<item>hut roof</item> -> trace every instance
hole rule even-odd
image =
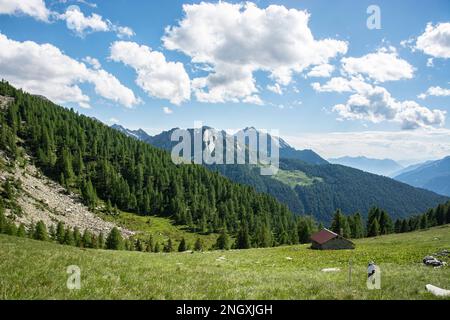
[[[325,243],[334,238],[339,236],[339,235],[328,229],[324,228],[324,229],[316,233],[311,236],[311,240],[312,240],[320,244],[321,244]]]

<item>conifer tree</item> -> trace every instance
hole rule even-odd
[[[164,247],[164,252],[169,253],[173,251],[173,244],[171,238],[169,238],[168,241]]]
[[[0,200],[0,233],[4,233],[5,231],[6,226],[7,222],[6,215],[5,217],[5,212],[2,204]]]
[[[203,244],[200,238],[197,238],[195,243],[194,246],[194,250],[197,251],[203,251]]]
[[[81,246],[85,248],[93,248],[93,242],[92,235],[89,230],[85,229],[82,237]]]
[[[65,233],[64,226],[62,222],[58,222],[56,230],[56,239],[60,244],[64,244],[65,240]]]
[[[186,242],[184,238],[182,238],[178,247],[178,252],[183,252],[187,251],[187,247]]]
[[[22,222],[19,226],[19,227],[17,231],[17,236],[20,237],[26,237],[26,231],[25,226]]]
[[[75,244],[74,236],[72,230],[70,228],[66,228],[65,233],[64,239],[64,243],[65,245],[74,246]]]
[[[251,244],[250,239],[248,227],[246,223],[243,223],[240,228],[237,236],[236,243],[236,248],[241,249],[247,249],[251,248]]]
[[[74,245],[78,247],[81,247],[82,245],[82,237],[78,227],[75,227],[73,231]]]
[[[46,226],[43,221],[39,221],[36,225],[35,227],[34,238],[36,240],[47,241],[48,239],[48,235]]]
[[[106,240],[106,248],[110,250],[121,250],[123,245],[123,239],[119,231],[116,227],[113,227],[110,232]]]
[[[374,237],[379,235],[380,233],[380,226],[378,220],[379,219],[375,219],[377,218],[373,219],[371,225],[369,227],[368,233],[368,237]]]
[[[229,250],[231,246],[231,241],[229,236],[225,230],[222,230],[216,242],[215,247],[220,250]]]

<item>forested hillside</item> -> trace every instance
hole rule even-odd
[[[220,175],[197,165],[174,165],[168,153],[116,131],[95,120],[58,106],[43,98],[31,95],[15,89],[6,82],[0,82],[0,95],[13,97],[14,101],[0,115],[1,134],[0,139],[0,148],[6,151],[9,157],[14,158],[20,157],[18,145],[23,146],[27,152],[33,155],[37,166],[48,176],[58,181],[69,189],[79,191],[88,206],[95,208],[99,199],[120,209],[143,215],[153,214],[163,216],[172,216],[177,222],[188,225],[194,230],[201,232],[227,232],[237,236],[238,247],[243,247],[298,242],[295,218],[288,208],[269,195],[258,193],[250,187],[238,185]]]
[[[300,170],[309,176],[322,178],[322,182],[304,186],[296,186],[295,190],[306,211],[312,214],[320,221],[329,222],[332,214],[337,208],[348,214],[356,212],[368,212],[371,207],[376,206],[388,211],[393,219],[404,218],[420,213],[447,201],[448,197],[438,195],[429,191],[412,187],[389,178],[368,173],[355,169],[343,166],[330,164],[318,166],[312,166],[297,160],[284,159],[279,167],[284,170]]]

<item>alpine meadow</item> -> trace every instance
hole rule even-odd
[[[179,316],[213,317],[219,314],[229,316],[273,316],[286,309],[306,307],[297,300],[435,300],[435,304],[450,302],[450,123],[446,120],[450,111],[450,3],[446,0],[419,3],[404,1],[270,1],[105,1],[0,0],[0,300],[121,300],[140,300],[148,310]],[[160,300],[176,300],[174,305],[166,305]]]

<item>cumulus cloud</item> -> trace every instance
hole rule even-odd
[[[110,31],[110,27],[108,22],[103,19],[100,15],[94,13],[90,16],[85,16],[78,6],[72,5],[67,8],[65,13],[60,15],[59,18],[66,21],[67,28],[73,31],[78,35],[82,36],[87,32],[103,32]]]
[[[165,48],[182,52],[191,58],[194,64],[208,65],[212,70],[205,76],[193,80],[194,94],[199,101],[218,102],[251,100],[260,101],[250,97],[257,97],[258,92],[254,77],[255,71],[265,71],[278,85],[288,85],[295,73],[299,73],[312,66],[325,64],[338,55],[347,53],[347,42],[330,39],[316,40],[308,26],[309,15],[306,11],[291,9],[277,5],[272,5],[264,9],[258,8],[255,4],[248,2],[244,4],[231,4],[226,2],[210,3],[203,2],[199,4],[187,4],[183,6],[185,15],[178,25],[167,27],[163,41]]]
[[[334,77],[322,85],[317,82],[312,83],[311,85],[315,91],[320,92],[336,92],[340,93],[349,92],[358,92],[370,89],[371,85],[367,83],[360,77],[352,77],[349,79],[342,77]]]
[[[39,20],[44,21],[48,23],[51,12],[46,6],[44,0],[0,0],[0,14],[17,15],[27,15]]]
[[[380,48],[377,52],[368,54],[358,58],[350,57],[342,59],[342,69],[346,74],[353,75],[363,75],[368,77],[373,80],[380,82],[393,81],[404,79],[409,79],[413,78],[414,72],[414,68],[405,60],[398,57],[398,54],[394,47],[388,48]]]
[[[308,72],[307,76],[310,77],[323,77],[325,78],[330,77],[335,68],[333,65],[327,64],[323,64],[321,65],[315,66]]]
[[[333,111],[337,112],[341,119],[358,120],[362,120],[377,123],[384,121],[391,121],[401,123],[403,129],[416,129],[422,127],[440,127],[444,125],[446,113],[445,111],[436,109],[432,110],[420,105],[414,101],[398,101],[392,97],[390,93],[384,88],[377,86],[371,86],[360,90],[351,96],[345,104],[338,104],[333,107]]]
[[[421,94],[418,96],[420,99],[424,99],[428,97],[428,96],[432,96],[441,97],[450,96],[450,89],[443,88],[438,86],[434,86],[436,87],[430,87],[426,92]]]
[[[440,23],[435,26],[433,24],[429,23],[426,28],[425,32],[417,38],[416,44],[415,48],[422,51],[428,55],[437,58],[450,58],[450,21],[445,23]]]
[[[190,79],[181,62],[170,62],[166,61],[165,57],[161,52],[153,51],[150,47],[127,41],[116,41],[111,45],[110,52],[110,59],[117,62],[121,62],[135,70],[137,74],[136,83],[151,96],[162,99],[170,100],[171,103],[178,105],[185,101],[189,100],[191,91]]]
[[[129,108],[138,103],[139,99],[135,97],[133,91],[121,84],[115,77],[104,70],[88,68],[84,63],[77,61],[66,55],[56,47],[50,44],[41,44],[31,41],[20,42],[9,39],[4,35],[0,33],[0,74],[13,84],[35,94],[43,95],[58,103],[73,102],[84,108],[88,108],[90,99],[78,85],[82,83],[89,83],[93,85],[96,93],[103,98],[114,101]]]

